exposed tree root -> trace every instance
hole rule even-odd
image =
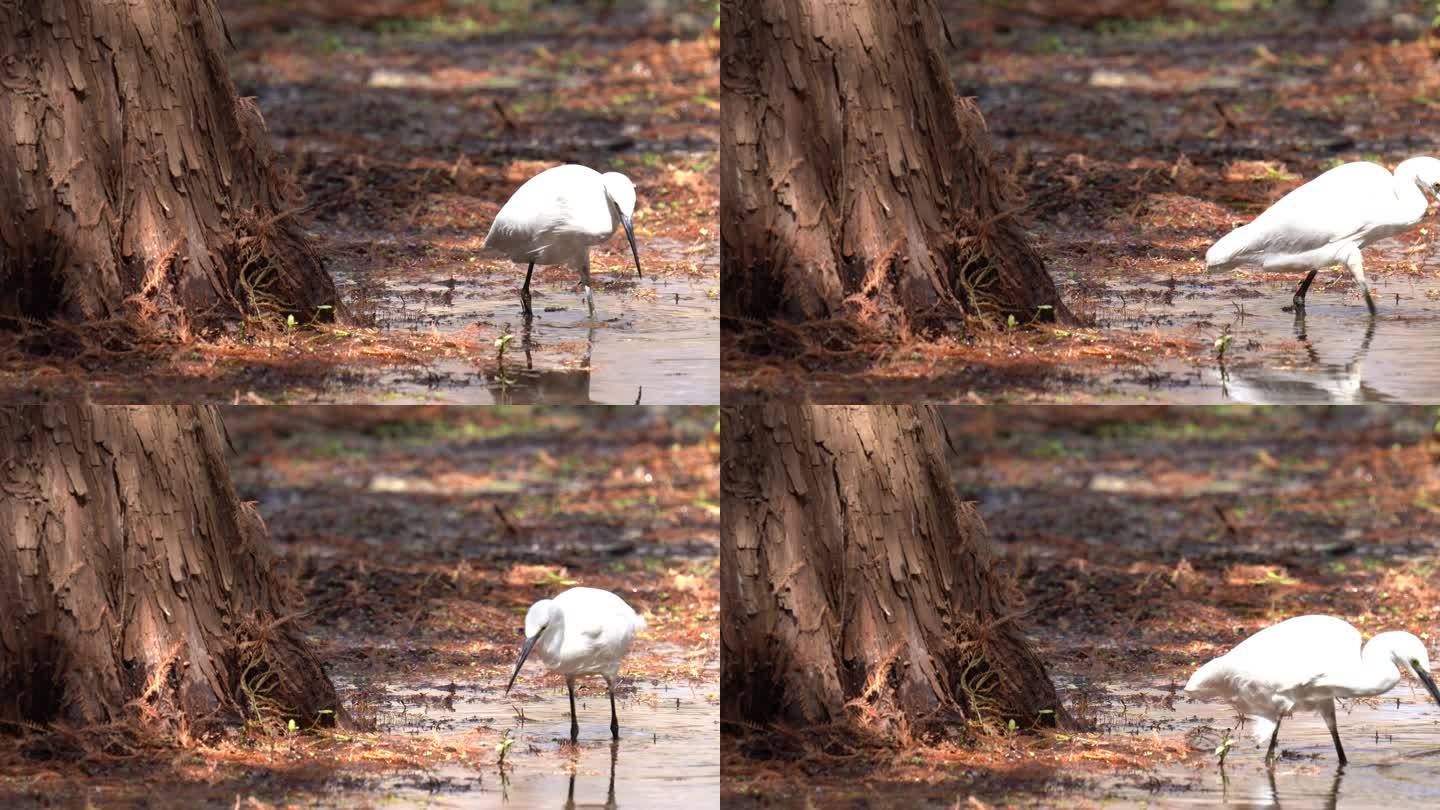
[[[86,370],[112,366],[120,362],[167,362],[185,350],[176,334],[163,332],[153,327],[153,322],[143,317],[121,317],[82,322],[61,319],[45,322],[15,316],[0,316],[0,362],[33,362],[35,357],[54,357],[58,363]]]

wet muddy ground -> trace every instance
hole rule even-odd
[[[578,746],[569,744],[569,707],[564,688],[517,689],[512,699],[504,699],[492,685],[433,684],[423,690],[407,686],[387,691],[379,722],[391,732],[433,735],[441,742],[475,736],[495,745],[511,739],[510,769],[476,767],[467,763],[448,763],[424,772],[387,778],[377,788],[387,796],[387,806],[440,807],[475,807],[509,805],[521,807],[610,806],[715,808],[719,806],[718,697],[716,684],[700,682],[688,685],[638,685],[631,696],[620,703],[621,739],[614,743],[609,727],[608,704],[601,690],[580,702],[581,736]],[[327,799],[332,806],[344,807],[367,798],[366,791]]]
[[[235,46],[230,65],[239,94],[254,99],[266,120],[279,162],[303,196],[302,219],[334,276],[352,320],[340,326],[298,329],[257,320],[193,343],[168,342],[85,352],[67,344],[46,354],[27,349],[35,340],[0,337],[0,389],[12,396],[86,395],[100,401],[325,402],[564,402],[708,404],[718,402],[718,12],[713,2],[571,4],[475,3],[458,0],[373,0],[340,8],[310,0],[229,0],[222,7]],[[561,267],[537,268],[532,285],[538,315],[526,340],[518,293],[526,268],[478,256],[490,222],[513,190],[545,168],[567,162],[628,174],[637,187],[635,232],[645,277],[638,279],[623,232],[592,252],[596,315],[593,331],[575,326],[586,313],[575,272]],[[529,357],[516,364],[516,350],[528,342]]]
[[[1342,162],[1370,159],[1392,168],[1406,157],[1438,151],[1432,132],[1440,131],[1440,74],[1436,40],[1418,36],[1434,10],[1422,4],[1368,22],[1284,3],[1167,4],[1124,5],[1137,19],[1105,19],[1104,4],[1008,4],[942,2],[955,49],[949,54],[958,93],[977,99],[1004,165],[1011,169],[1024,195],[1024,219],[1064,298],[1086,324],[1029,331],[972,323],[970,337],[860,344],[845,352],[776,359],[748,356],[727,342],[727,389],[737,401],[799,386],[815,401],[1024,400],[1087,402],[1433,401],[1440,374],[1420,350],[1440,337],[1440,262],[1430,241],[1437,229],[1434,210],[1422,227],[1366,250],[1366,275],[1379,291],[1373,341],[1358,352],[1368,321],[1354,283],[1342,268],[1321,272],[1311,290],[1303,340],[1284,311],[1304,274],[1244,270],[1206,274],[1202,257],[1212,243],[1306,180]],[[1223,360],[1231,379],[1222,379],[1217,345],[1230,328]]]
[[[1351,621],[1367,637],[1387,629],[1409,630],[1435,648],[1440,591],[1435,588],[1435,559],[1440,547],[1440,454],[1434,409],[1400,406],[1333,408],[1078,407],[954,408],[945,414],[954,446],[953,479],[962,498],[976,502],[1011,578],[1029,636],[1081,727],[1059,733],[1001,734],[972,748],[920,744],[834,757],[817,748],[792,761],[751,761],[726,741],[727,794],[741,807],[780,806],[809,797],[817,806],[878,807],[874,795],[902,795],[924,807],[983,806],[1064,807],[1138,806],[1329,807],[1335,792],[1333,749],[1319,717],[1295,716],[1282,726],[1283,757],[1272,789],[1255,750],[1237,744],[1227,757],[1227,788],[1212,753],[1235,718],[1228,706],[1188,702],[1180,691],[1193,670],[1268,624],[1299,614],[1326,613]],[[1350,761],[1340,780],[1338,806],[1371,806],[1378,796],[1394,807],[1433,807],[1440,778],[1440,710],[1408,679],[1380,700],[1351,702],[1339,720]]]
[[[484,283],[453,272],[442,277],[420,278],[400,273],[391,281],[376,273],[368,278],[383,289],[376,304],[377,316],[391,329],[449,334],[488,328],[514,336],[502,354],[497,347],[480,365],[464,358],[441,359],[420,368],[399,368],[380,375],[380,384],[390,393],[387,402],[441,402],[449,404],[519,404],[574,401],[619,404],[689,404],[719,402],[718,322],[714,310],[718,287],[685,278],[601,280],[596,293],[597,318],[592,320],[578,290],[532,291],[536,315],[526,328],[512,284]],[[573,355],[558,365],[548,360],[558,354]]]
[[[225,421],[235,449],[231,471],[244,498],[254,501],[280,554],[279,569],[303,597],[307,633],[336,683],[351,726],[308,733],[247,727],[181,750],[75,750],[66,758],[26,756],[45,747],[0,737],[0,806],[207,807],[467,807],[564,805],[572,794],[576,806],[671,806],[718,807],[718,416],[713,408],[373,408],[334,406],[225,409]],[[503,693],[518,655],[528,605],[574,585],[601,587],[618,593],[649,622],[622,665],[616,700],[622,734],[612,756],[608,704],[602,679],[579,680],[580,746],[571,747],[564,681],[529,660],[508,697]],[[511,739],[502,763],[497,746]]]
[[[1273,769],[1264,766],[1264,745],[1257,744],[1243,727],[1232,732],[1234,741],[1222,769],[1217,758],[1206,751],[1187,762],[1164,763],[1141,772],[1115,774],[1098,782],[1099,791],[1111,795],[1113,805],[1132,804],[1195,807],[1331,809],[1338,807],[1427,807],[1440,802],[1440,711],[1425,693],[1403,683],[1379,698],[1343,703],[1336,715],[1349,762],[1344,768],[1338,768],[1329,732],[1319,715],[1298,715],[1283,721],[1279,760]],[[1214,749],[1236,725],[1235,712],[1223,704],[1191,702],[1174,696],[1170,687],[1141,689],[1119,684],[1105,698],[1104,733],[1148,736],[1153,734],[1182,735],[1192,747]]]
[[[1322,302],[1312,298],[1305,311],[1298,314],[1236,292],[1242,281],[1215,285],[1235,296],[1225,301],[1203,283],[1191,281],[1160,284],[1128,284],[1114,292],[1122,302],[1106,324],[1139,332],[1162,329],[1183,331],[1204,342],[1225,341],[1226,352],[1199,363],[1157,362],[1140,374],[1119,373],[1111,380],[1118,393],[1142,398],[1160,389],[1174,388],[1165,398],[1188,404],[1219,402],[1341,404],[1375,401],[1424,402],[1440,385],[1440,360],[1426,349],[1436,341],[1435,325],[1440,316],[1440,302],[1424,281],[1398,277],[1386,285],[1387,294],[1406,302],[1405,313],[1371,319],[1361,300]]]

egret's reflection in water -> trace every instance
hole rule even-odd
[[[1370,700],[1341,702],[1340,727],[1349,763],[1341,768],[1336,760],[1328,729],[1318,714],[1302,712],[1285,718],[1278,762],[1270,769],[1264,763],[1265,746],[1256,742],[1245,728],[1237,727],[1237,717],[1228,704],[1192,702],[1161,689],[1110,685],[1105,691],[1113,697],[1100,722],[1108,733],[1156,733],[1187,738],[1196,754],[1188,761],[1163,763],[1150,770],[1116,776],[1103,786],[1107,807],[1285,808],[1289,810],[1332,810],[1336,808],[1440,808],[1440,712],[1424,693],[1404,681],[1383,696]],[[1225,729],[1230,729],[1234,743],[1221,769],[1213,752]]]

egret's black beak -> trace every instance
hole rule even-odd
[[[524,663],[538,639],[539,634],[533,637],[527,638],[522,648],[520,656],[513,674],[507,686],[506,691],[507,696]]]
[[[637,276],[643,277],[635,239],[633,229],[633,225],[631,217],[622,215],[621,220],[634,256],[637,270]]]
[[[1430,673],[1421,670],[1417,667],[1414,672],[1427,690],[1435,702],[1440,706],[1440,689],[1438,689],[1434,680]]]

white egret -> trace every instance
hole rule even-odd
[[[578,270],[592,319],[594,315],[593,295],[590,285],[590,248],[609,240],[617,229],[623,227],[632,250],[638,275],[643,276],[634,235],[632,219],[636,198],[633,184],[625,175],[613,172],[602,174],[584,166],[570,164],[547,169],[523,183],[502,207],[491,226],[482,246],[482,255],[504,257],[518,263],[529,263],[521,295],[526,318],[531,315],[530,281],[535,265],[568,265]]]
[[[598,674],[606,680],[612,712],[611,732],[614,738],[619,738],[619,727],[614,698],[614,688],[621,660],[631,647],[636,634],[646,626],[646,621],[617,595],[601,589],[578,587],[566,590],[552,599],[540,600],[529,608],[525,621],[525,640],[516,666],[506,690],[507,695],[532,649],[551,671],[565,676],[569,693],[571,712],[571,740],[577,739],[579,731],[574,692],[576,678],[581,675]]]
[[[1360,632],[1343,620],[1331,616],[1310,615],[1293,618],[1264,629],[1243,641],[1228,653],[1205,664],[1189,680],[1184,690],[1191,697],[1224,699],[1252,722],[1257,742],[1268,738],[1267,761],[1275,757],[1280,719],[1296,710],[1316,711],[1324,718],[1333,740],[1340,765],[1347,763],[1336,725],[1334,698],[1379,696],[1394,687],[1401,678],[1400,668],[1410,670],[1440,705],[1440,694],[1431,675],[1428,654],[1421,640],[1408,632],[1382,632],[1363,645]]]
[[[1207,269],[1222,270],[1244,265],[1258,265],[1266,270],[1299,269],[1310,271],[1293,296],[1294,308],[1303,309],[1306,292],[1319,269],[1343,264],[1356,280],[1372,315],[1377,311],[1364,274],[1361,249],[1372,243],[1407,230],[1421,220],[1428,207],[1427,193],[1440,197],[1440,160],[1424,156],[1407,159],[1392,172],[1372,162],[1351,162],[1329,170],[1286,195],[1251,222],[1236,229],[1215,243],[1206,254]]]

